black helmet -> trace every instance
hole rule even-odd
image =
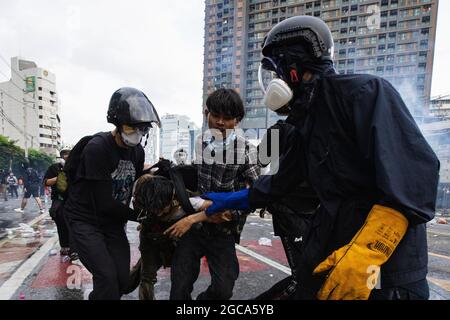
[[[107,121],[117,126],[124,125],[124,124],[129,125],[148,124],[155,123],[160,127],[160,119],[153,105],[143,92],[133,88],[125,87],[117,90],[111,97],[107,116]]]
[[[297,44],[300,42],[306,43],[307,46],[311,48],[315,59],[324,60],[333,60],[334,48],[334,43],[331,32],[326,23],[320,19],[312,16],[295,16],[284,20],[273,27],[269,33],[265,37],[262,48],[262,52],[264,56],[272,56],[272,48],[281,45],[286,45]]]

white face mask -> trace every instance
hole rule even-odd
[[[122,132],[121,131],[121,136],[124,143],[126,145],[129,147],[134,147],[138,145],[140,143],[143,136],[143,135],[141,132],[137,131],[129,135],[128,133],[128,135]]]
[[[65,165],[65,161],[64,158],[58,158],[58,162],[63,166]]]
[[[258,74],[258,78],[261,89],[263,91],[264,95],[263,103],[272,111],[276,111],[289,103],[293,97],[293,93],[291,89],[286,82],[279,78],[276,78],[274,72],[271,72],[264,69],[262,64],[260,64]]]

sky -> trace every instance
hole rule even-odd
[[[63,143],[73,144],[82,136],[111,129],[111,125],[106,123],[106,113],[110,97],[115,90],[124,86],[131,86],[142,90],[150,99],[161,116],[167,113],[173,113],[187,115],[200,126],[202,118],[203,53],[204,37],[204,0],[129,0],[125,1],[111,0],[14,0],[0,0],[0,55],[8,60],[13,56],[19,56],[25,59],[35,61],[39,67],[47,69],[55,74],[61,112]],[[450,93],[450,42],[447,37],[450,27],[450,0],[440,0],[432,92],[432,96]],[[0,58],[0,71],[10,75],[10,68]],[[0,82],[9,80],[0,73]]]

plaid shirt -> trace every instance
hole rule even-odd
[[[202,159],[197,161],[198,169],[198,178],[199,190],[201,193],[210,192],[227,192],[238,191],[253,183],[260,176],[260,168],[257,162],[257,149],[249,143],[247,139],[241,135],[237,134],[233,142],[223,150],[216,152],[208,141],[203,141],[200,143],[203,158],[199,158],[199,154],[197,149],[197,159]],[[219,224],[204,223],[204,228],[210,232],[220,231],[221,233],[232,234],[239,237],[249,212],[234,211],[235,217],[233,221]],[[211,159],[204,156],[210,154],[218,161],[211,161]]]

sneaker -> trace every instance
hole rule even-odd
[[[70,260],[72,262],[80,259],[79,258],[79,257],[77,253],[75,252],[73,252],[69,254]]]
[[[24,213],[24,210],[22,208],[21,208],[14,209],[15,212]]]
[[[45,214],[46,213],[45,209],[40,209],[39,213],[41,214]]]

